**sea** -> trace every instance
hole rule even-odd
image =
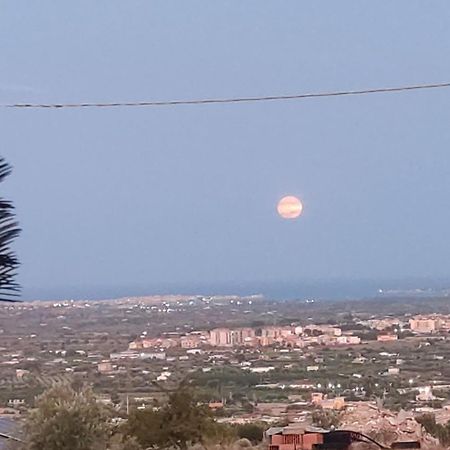
[[[325,300],[337,300],[370,299],[388,296],[398,297],[407,296],[446,296],[450,294],[450,279],[412,278],[408,279],[384,279],[346,280],[342,279],[267,281],[245,281],[178,283],[149,283],[147,285],[111,286],[66,286],[46,288],[35,288],[24,286],[21,300],[59,300],[63,299],[84,300],[88,299],[93,300],[111,299],[125,297],[178,294],[183,295],[261,295],[268,299],[277,300],[306,300],[310,299]]]

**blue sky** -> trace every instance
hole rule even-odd
[[[414,277],[450,279],[450,126],[450,89],[396,94],[255,104],[83,110],[0,110],[2,155],[14,165],[14,173],[2,186],[4,194],[15,201],[23,233],[15,246],[23,263],[19,276],[25,296],[98,295],[100,288],[141,292],[161,287],[230,283],[343,279],[394,279]],[[426,5],[418,0],[372,2],[348,1],[137,1],[23,1],[1,1],[0,30],[0,103],[157,100],[281,94],[450,81],[449,1],[437,0]],[[295,194],[304,201],[304,215],[297,221],[282,221],[276,214],[276,201],[285,194]]]

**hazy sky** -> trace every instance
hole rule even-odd
[[[23,233],[16,246],[23,264],[19,274],[25,296],[98,294],[97,288],[144,290],[151,287],[255,281],[423,277],[450,277],[450,89],[399,94],[254,104],[82,110],[0,110],[1,152],[14,166],[14,174],[2,185],[2,192],[15,202]],[[450,81],[450,4],[449,0],[345,1],[255,0],[237,1],[99,0],[57,1],[1,0],[0,5],[0,102],[126,101],[285,94],[418,83]],[[276,201],[285,194],[299,195],[305,204],[301,220],[284,222],[276,215]]]

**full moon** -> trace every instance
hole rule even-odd
[[[284,196],[278,203],[277,207],[277,211],[280,216],[285,219],[293,219],[297,218],[301,215],[303,208],[301,201],[297,197],[293,196]]]

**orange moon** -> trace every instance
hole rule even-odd
[[[301,201],[297,197],[293,196],[284,196],[278,203],[277,207],[277,211],[280,216],[285,219],[293,219],[297,218],[301,215],[303,208]]]

